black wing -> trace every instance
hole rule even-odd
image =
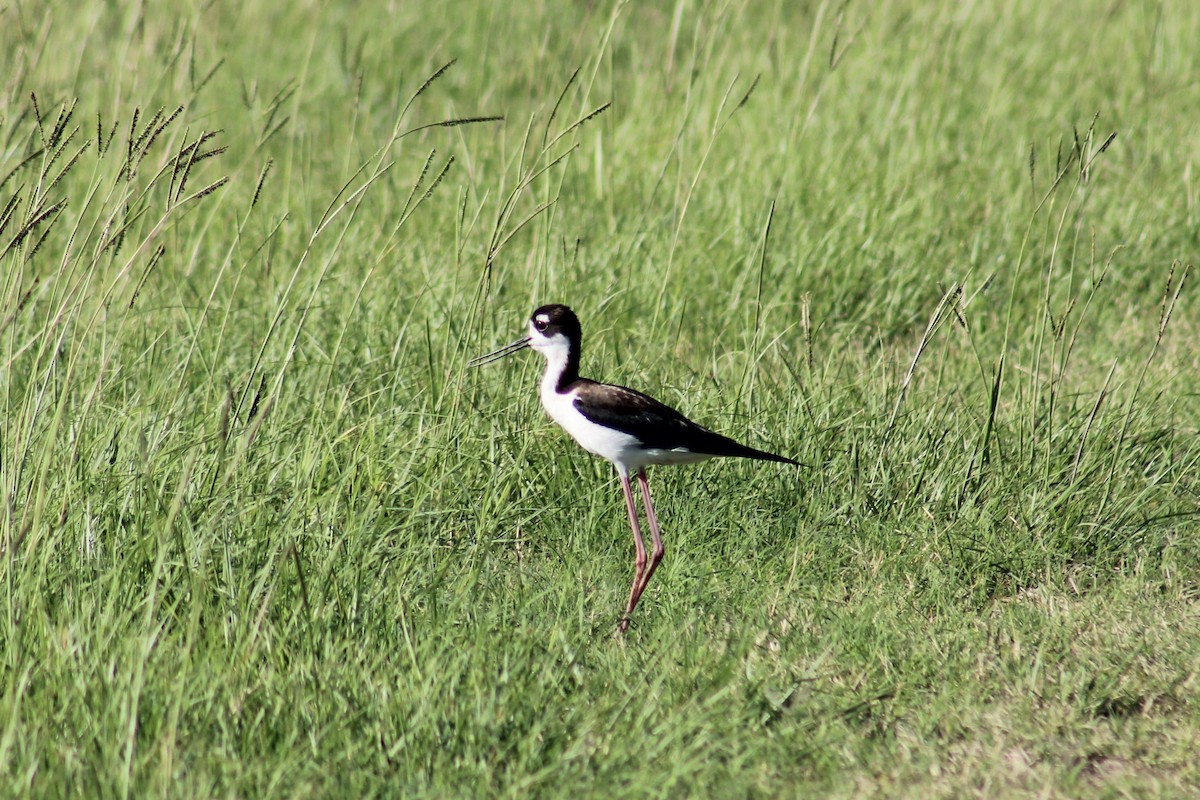
[[[693,422],[674,409],[646,395],[627,387],[603,384],[581,379],[571,388],[578,390],[574,405],[586,419],[597,424],[629,433],[640,440],[644,449],[658,449],[669,450],[682,447],[693,452],[716,456],[740,457],[799,464],[791,459],[745,446],[730,438],[707,429]]]

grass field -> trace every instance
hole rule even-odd
[[[706,797],[1195,797],[1200,791],[1200,382],[1200,312],[1188,273],[1200,243],[1200,4],[1174,0],[931,2],[270,3],[265,0],[132,4],[52,1],[0,8],[0,653],[0,795],[16,797],[605,796]],[[572,445],[536,405],[537,356],[467,371],[466,359],[515,338],[535,305],[568,302],[584,320],[584,374],[641,388],[723,433],[804,461],[810,469],[735,461],[651,472],[668,552],[623,641],[611,638],[632,576],[632,544],[614,471]]]

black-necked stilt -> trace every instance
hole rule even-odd
[[[540,400],[547,413],[584,449],[612,463],[619,474],[635,544],[635,571],[626,610],[619,624],[618,633],[627,630],[630,617],[663,556],[664,548],[651,497],[645,470],[649,466],[699,462],[714,457],[738,457],[797,464],[793,459],[751,448],[694,423],[674,409],[646,395],[626,387],[599,383],[579,376],[581,325],[575,313],[565,305],[555,304],[539,307],[528,321],[529,335],[470,362],[477,367],[531,346],[548,360],[540,386]],[[648,559],[630,482],[630,475],[637,475],[652,536],[653,550]]]

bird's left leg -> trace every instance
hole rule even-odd
[[[622,471],[620,477],[628,514],[634,539],[635,549],[635,572],[625,613],[618,624],[617,635],[629,629],[630,617],[640,597],[639,585],[643,584],[643,576],[647,563],[647,557],[630,482],[627,474]]]
[[[653,574],[664,555],[665,551],[659,526],[654,509],[645,470],[643,468],[637,475],[648,522],[651,530],[652,540],[652,550],[649,556],[647,567],[641,577],[640,585],[636,587],[632,602],[636,604],[647,586]]]

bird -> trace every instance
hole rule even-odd
[[[470,360],[470,367],[486,365],[529,347],[544,356],[546,364],[539,388],[540,402],[548,416],[564,429],[583,449],[613,464],[619,477],[634,540],[634,575],[624,614],[619,620],[616,633],[618,637],[628,629],[633,612],[666,553],[645,470],[652,466],[696,463],[716,457],[738,457],[800,466],[799,461],[748,446],[699,425],[671,407],[643,393],[624,386],[601,383],[579,376],[583,329],[577,316],[567,305],[551,304],[536,308],[527,322],[527,335],[499,349]],[[647,553],[630,479],[637,478],[651,535],[651,550]]]

